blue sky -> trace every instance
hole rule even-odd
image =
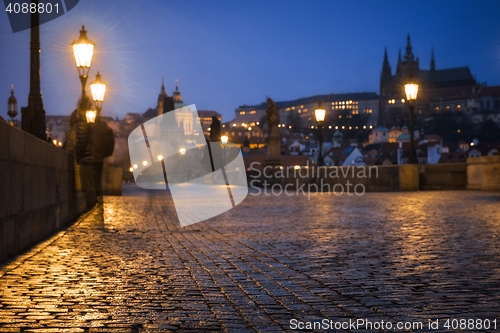
[[[217,110],[227,122],[234,117],[234,109],[240,105],[262,103],[267,95],[278,101],[326,93],[378,92],[384,48],[388,50],[390,63],[394,71],[399,47],[404,54],[407,33],[411,34],[414,54],[419,57],[422,68],[429,68],[431,48],[434,47],[437,69],[468,65],[478,81],[500,86],[500,1],[335,1],[331,0],[293,1],[255,1],[81,0],[73,10],[59,18],[41,26],[42,65],[42,89],[46,114],[69,114],[75,108],[80,92],[80,84],[69,44],[77,37],[82,24],[86,26],[89,36],[96,44],[89,82],[93,80],[98,69],[109,88],[103,107],[103,114],[122,117],[128,112],[142,112],[155,105],[163,76],[169,95],[173,90],[177,79],[186,104],[195,104],[199,110]],[[29,31],[12,34],[6,13],[0,15],[0,88],[6,102],[0,114],[5,118],[10,87],[14,83],[19,106],[26,106],[29,89]]]

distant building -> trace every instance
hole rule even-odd
[[[442,109],[441,104],[448,105],[449,110],[454,109],[465,109],[468,99],[464,96],[452,103],[448,103],[447,98],[442,95],[442,91],[458,89],[468,89],[476,86],[476,82],[468,66],[444,69],[437,69],[433,49],[431,53],[430,69],[426,70],[420,67],[419,59],[413,53],[411,44],[410,35],[408,35],[405,53],[403,59],[400,50],[395,74],[393,74],[388,58],[387,50],[385,50],[380,82],[380,99],[378,125],[387,127],[409,125],[409,113],[405,99],[404,86],[411,76],[420,84],[419,93],[415,110],[415,127],[423,127],[425,117],[438,107]],[[440,104],[436,106],[436,98]]]
[[[182,96],[179,90],[178,84],[178,80],[176,80],[176,87],[173,93],[172,97],[169,97],[165,89],[164,82],[162,79],[162,84],[160,93],[158,96],[156,111],[157,109],[157,116],[173,110],[181,108],[187,105],[183,101]]]
[[[280,115],[281,127],[294,130],[308,127],[316,124],[314,112],[320,101],[327,111],[325,124],[334,124],[338,126],[352,127],[360,129],[364,126],[375,125],[378,113],[379,96],[376,93],[370,92],[358,93],[333,94],[312,96],[289,101],[275,102],[280,110]],[[246,125],[251,126],[258,125],[265,120],[265,114],[268,103],[264,102],[258,105],[243,105],[237,108],[235,112],[235,118],[231,125],[242,126]]]

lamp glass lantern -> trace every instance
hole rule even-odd
[[[419,87],[419,85],[415,83],[411,82],[413,83],[404,84],[406,85],[404,86],[407,99],[410,102],[415,101],[417,98]]]
[[[80,76],[87,76],[90,68],[95,44],[87,36],[87,32],[83,25],[80,31],[80,35],[78,40],[74,40],[72,44],[71,44],[73,51],[76,63]]]
[[[101,80],[101,76],[99,72],[97,72],[96,77],[96,79],[90,85],[90,87],[93,99],[99,111],[102,107],[103,102],[106,90],[106,83]]]
[[[320,123],[324,121],[325,119],[326,113],[326,109],[323,108],[321,102],[319,102],[318,106],[315,110],[315,117],[317,122]]]
[[[87,123],[91,124],[95,123],[97,115],[97,111],[95,109],[91,108],[90,109],[86,111],[86,117]]]
[[[227,135],[223,135],[222,134],[221,139],[222,144],[227,144],[228,142],[228,137]]]

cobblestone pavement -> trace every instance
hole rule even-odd
[[[192,332],[196,331],[231,332],[273,332],[290,331],[307,322],[328,322],[333,331],[397,331],[397,323],[417,325],[406,331],[458,331],[457,327],[447,330],[444,326],[448,318],[490,320],[500,327],[500,193],[466,192],[368,193],[361,197],[320,194],[311,197],[250,195],[236,208],[210,220],[184,228],[178,226],[171,199],[166,192],[141,190],[128,185],[124,197],[106,197],[104,205],[78,220],[74,225],[0,268],[0,332]],[[346,325],[358,319],[370,321],[372,330]],[[428,320],[438,320],[438,330],[429,329]],[[478,325],[465,329],[470,332],[479,331]],[[347,330],[335,329],[342,323]]]

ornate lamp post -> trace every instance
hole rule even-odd
[[[413,79],[411,76],[409,82],[404,86],[410,113],[410,152],[408,162],[408,164],[417,164],[417,158],[415,149],[414,134],[414,110],[415,104],[417,97],[419,86]]]
[[[15,126],[15,125],[17,122],[18,121],[14,119],[17,115],[18,114],[17,107],[17,100],[14,95],[14,87],[12,84],[11,89],[11,95],[8,100],[8,111],[7,113],[10,118],[11,116],[11,120],[9,122],[10,125]]]
[[[74,40],[72,44],[71,44],[73,51],[82,87],[82,97],[86,96],[86,91],[85,87],[89,72],[95,44],[87,37],[87,32],[83,25],[80,31],[80,35],[78,40]]]
[[[319,152],[317,161],[317,165],[320,166],[324,166],[324,162],[322,149],[323,141],[323,125],[325,118],[326,114],[326,110],[322,107],[322,104],[323,103],[319,102],[318,106],[315,110],[315,117],[318,124],[319,138]]]

